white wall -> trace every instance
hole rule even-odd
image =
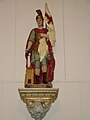
[[[54,83],[53,81],[54,86],[60,89],[58,98],[49,111],[44,119],[45,120],[90,120],[90,93],[89,95],[90,87],[90,31],[90,0],[0,0],[0,120],[27,120],[31,119],[31,118],[24,104],[20,99],[18,92],[18,88],[24,87],[23,86],[25,70],[25,57],[24,59],[25,44],[31,29],[36,26],[35,19],[36,14],[35,10],[39,8],[44,12],[44,6],[45,2],[47,2],[50,10],[54,18],[55,25],[56,31],[56,37],[57,41],[54,50],[56,60],[55,77]]]

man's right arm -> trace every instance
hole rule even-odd
[[[27,53],[30,49],[32,45],[32,41],[28,41],[28,46],[26,50]]]
[[[26,48],[25,52],[28,52],[30,49],[32,45],[35,40],[35,30],[33,29],[30,33],[28,40],[27,50]]]

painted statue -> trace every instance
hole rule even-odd
[[[55,36],[55,32],[53,20],[48,8],[47,4],[45,4],[45,20],[42,14],[42,11],[40,9],[36,10],[37,15],[36,18],[37,25],[38,27],[31,30],[31,31],[28,38],[26,45],[25,53],[26,61],[26,73],[25,82],[25,86],[26,88],[28,84],[47,84],[52,82],[54,78],[55,59],[54,58],[52,46],[53,48],[55,45],[55,40],[56,42]],[[28,58],[30,54],[30,66],[28,66]],[[45,22],[45,28],[44,25],[44,20]]]

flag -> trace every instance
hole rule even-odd
[[[47,34],[48,34],[50,42],[51,42],[52,47],[56,46],[55,45],[56,40],[55,35],[55,29],[53,19],[49,10],[47,3],[45,3],[45,24],[48,30]]]

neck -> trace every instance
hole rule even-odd
[[[38,26],[38,29],[42,29],[44,27],[42,26]]]

